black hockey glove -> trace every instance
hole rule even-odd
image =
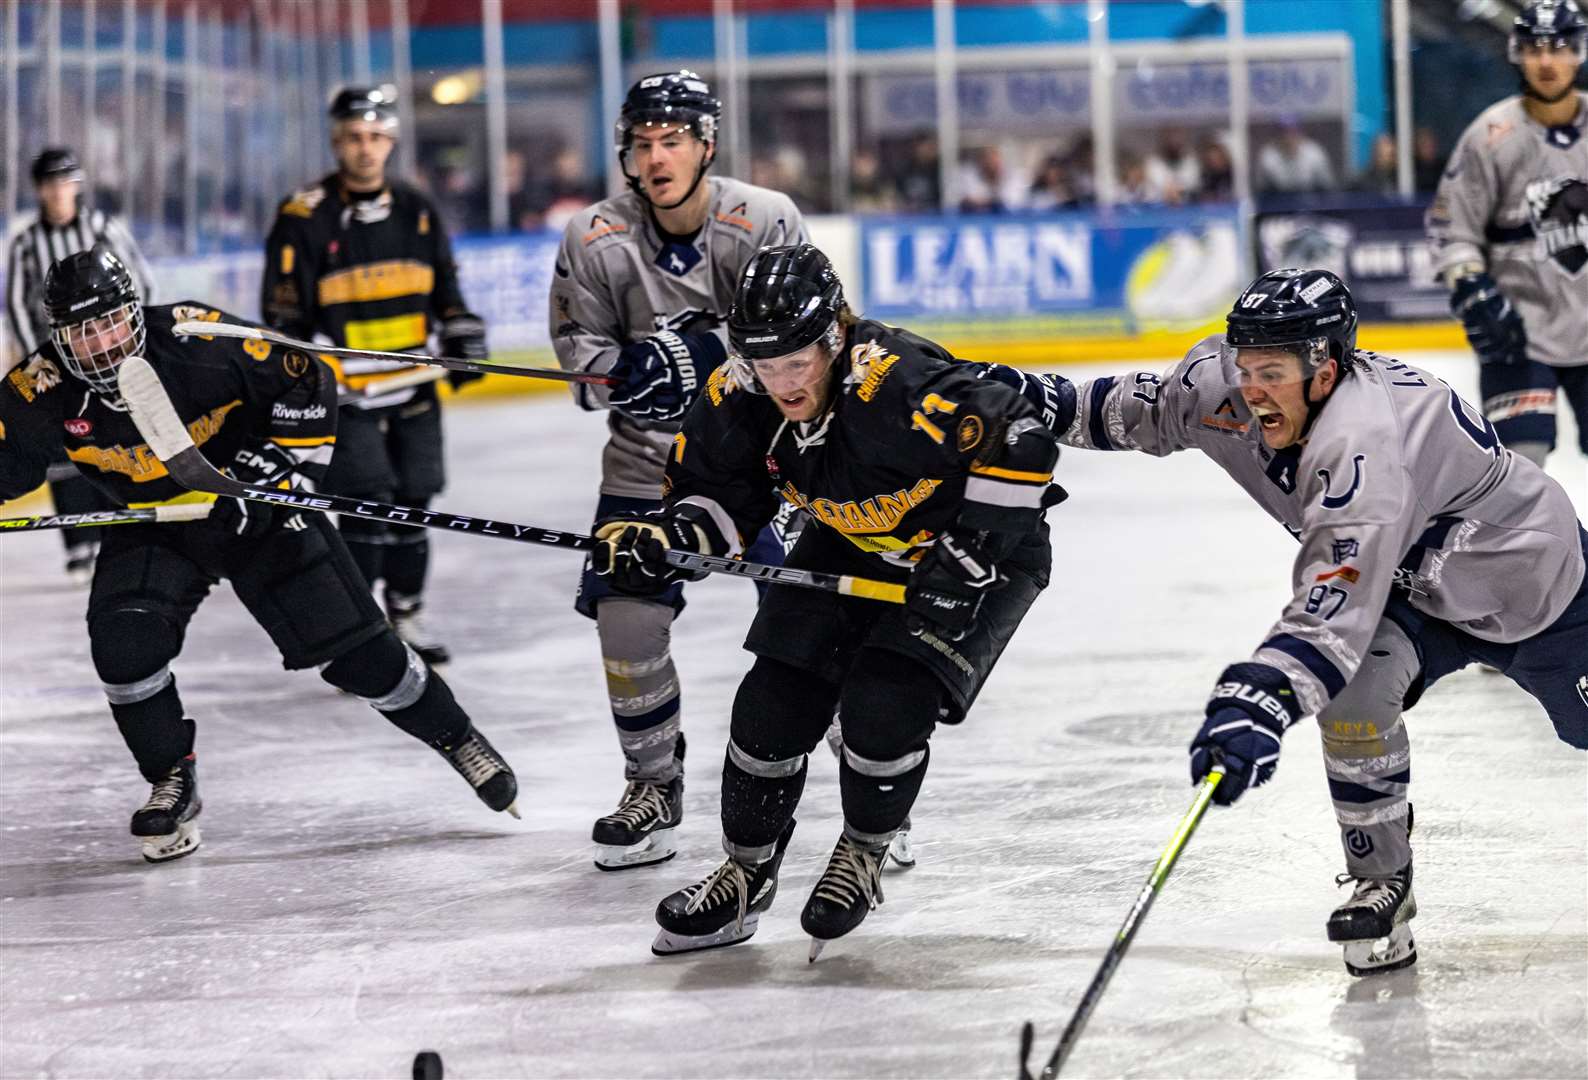
[[[681,335],[671,331],[663,331],[622,349],[609,374],[623,381],[610,392],[609,405],[637,420],[668,422],[682,419],[707,376],[726,359],[723,343],[713,334]]]
[[[697,580],[706,575],[673,567],[665,557],[669,550],[706,554],[721,554],[727,546],[707,514],[688,504],[642,515],[609,518],[598,522],[594,534],[597,542],[592,552],[592,566],[597,575],[608,579],[615,591],[628,595],[653,596],[663,592],[677,580]]]
[[[216,500],[207,520],[229,534],[243,539],[254,540],[262,538],[280,523],[283,516],[275,505],[236,498],[221,497]]]
[[[974,629],[979,609],[986,594],[1006,582],[976,533],[961,537],[946,533],[939,537],[913,570],[906,588],[906,626],[914,636],[929,632],[945,640],[960,641]]]
[[[1523,321],[1510,302],[1498,289],[1492,277],[1485,271],[1460,277],[1454,284],[1450,300],[1451,309],[1462,321],[1467,338],[1482,363],[1509,365],[1526,364],[1527,338]]]
[[[489,355],[484,322],[480,317],[468,312],[463,312],[452,315],[443,321],[439,333],[442,357],[481,362],[487,360]],[[449,370],[446,377],[450,385],[456,390],[469,383],[483,378],[483,372]]]
[[[1230,806],[1247,788],[1260,786],[1272,777],[1277,767],[1282,734],[1299,719],[1297,699],[1286,675],[1267,664],[1245,662],[1228,666],[1220,677],[1206,706],[1206,718],[1189,748],[1192,784],[1200,783],[1216,763],[1222,762],[1227,773],[1213,793],[1213,802]]]

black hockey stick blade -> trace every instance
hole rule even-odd
[[[140,523],[163,523],[204,519],[213,507],[213,501],[205,501],[129,509],[121,509],[63,514],[38,515],[0,519],[0,535],[32,531]]]
[[[347,358],[384,360],[411,365],[426,365],[467,372],[497,374],[596,385],[616,385],[619,380],[605,374],[523,367],[414,353],[355,349],[306,342],[272,330],[250,326],[200,320],[187,320],[175,324],[171,330],[177,335],[216,337],[263,341],[311,353]]]
[[[1198,786],[1193,803],[1181,820],[1110,946],[1040,1074],[1040,1080],[1054,1080],[1073,1049],[1091,1015],[1179,855],[1200,821],[1218,784],[1225,775],[1223,765],[1215,765]],[[1029,1070],[1028,1055],[1035,1032],[1028,1021],[1021,1032],[1021,1080],[1035,1080]]]
[[[191,490],[293,508],[348,515],[397,524],[490,536],[525,543],[589,552],[595,545],[594,538],[581,534],[323,493],[312,493],[246,484],[219,472],[198,450],[152,367],[142,357],[128,357],[119,366],[119,389],[136,426],[176,482]],[[681,569],[718,573],[902,604],[905,586],[871,579],[745,562],[735,559],[669,550],[665,556],[670,564]]]

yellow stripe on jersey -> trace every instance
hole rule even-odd
[[[278,446],[287,447],[308,447],[335,443],[335,435],[326,435],[324,436],[296,438],[273,436],[268,440]]]
[[[990,466],[981,466],[971,465],[970,472],[977,475],[1035,483],[1049,483],[1052,478],[1051,472],[1043,473],[1013,470]]]
[[[431,266],[415,260],[386,260],[338,271],[322,277],[317,284],[318,302],[323,307],[346,303],[377,301],[412,296],[428,296],[433,290],[435,272]]]
[[[424,313],[413,313],[378,319],[349,321],[345,326],[344,333],[347,348],[380,351],[396,351],[425,345],[427,335],[427,321]],[[381,374],[392,374],[390,370]]]

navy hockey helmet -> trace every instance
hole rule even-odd
[[[83,172],[75,153],[68,147],[51,147],[43,150],[32,162],[31,174],[34,185],[38,185],[49,179],[83,180]]]
[[[822,340],[834,359],[842,348],[842,329],[838,318],[845,308],[842,284],[827,257],[816,246],[805,244],[761,248],[749,261],[740,280],[727,320],[730,360],[736,382],[747,389],[765,392],[755,372],[755,362],[788,356]]]
[[[43,305],[51,328],[51,339],[65,367],[100,393],[118,397],[116,369],[127,356],[143,354],[145,341],[143,307],[137,286],[125,265],[106,245],[96,244],[93,248],[67,256],[50,267],[44,283]]]
[[[349,122],[361,121],[377,125],[379,130],[394,138],[398,135],[397,90],[392,84],[376,87],[351,86],[342,88],[333,96],[328,109],[328,115],[334,126]]]
[[[1588,22],[1576,0],[1530,0],[1515,20],[1508,42],[1508,59],[1513,65],[1520,62],[1523,46],[1527,44],[1548,44],[1557,49],[1572,49],[1580,64],[1588,59]]]
[[[1342,375],[1348,368],[1355,351],[1358,317],[1354,302],[1342,279],[1328,270],[1287,268],[1270,271],[1256,278],[1237,299],[1227,318],[1226,344],[1233,348],[1280,347],[1296,351],[1309,378],[1323,361],[1331,356],[1340,364]]]
[[[693,71],[681,70],[676,72],[653,74],[640,79],[628,90],[615,125],[616,150],[622,172],[631,189],[647,200],[638,175],[631,171],[628,160],[635,129],[647,125],[679,126],[690,131],[710,148],[685,196],[672,206],[677,206],[693,194],[715,154],[722,105],[704,79]]]

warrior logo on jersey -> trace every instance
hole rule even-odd
[[[1349,488],[1342,495],[1330,495],[1329,490],[1332,479],[1331,470],[1322,468],[1316,470],[1318,476],[1323,480],[1325,492],[1321,499],[1321,505],[1327,509],[1339,509],[1350,503],[1357,493],[1363,482],[1362,464],[1365,460],[1365,455],[1357,454],[1352,459],[1353,475]]]
[[[1588,183],[1576,178],[1558,177],[1553,179],[1536,181],[1527,185],[1525,195],[1536,239],[1535,256],[1539,261],[1552,261],[1570,276],[1577,277],[1588,265]]]

